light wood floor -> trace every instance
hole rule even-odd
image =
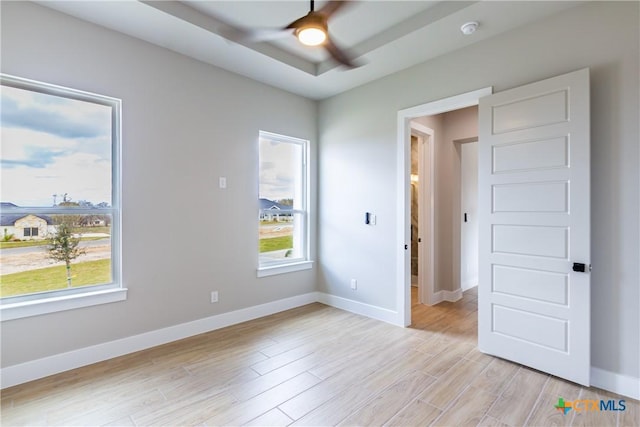
[[[583,388],[509,362],[483,355],[476,350],[477,296],[472,289],[458,302],[441,304],[435,307],[413,306],[414,326],[404,329],[318,304],[314,304],[57,375],[1,391],[1,425],[118,425],[122,426],[199,425],[386,425],[419,426],[438,425],[457,426],[544,425],[637,426],[639,422],[639,403],[627,398],[625,412],[560,413],[552,406],[559,400],[620,398],[604,391]]]

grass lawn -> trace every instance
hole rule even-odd
[[[61,289],[67,288],[66,273],[66,266],[56,266],[46,268],[27,271],[0,276],[0,296],[2,297]],[[111,282],[111,259],[101,259],[103,260],[89,261],[71,265],[72,283],[73,287],[88,285],[108,283]]]
[[[73,227],[72,230],[73,233],[100,233],[111,234],[111,227],[109,226],[97,226],[93,227]]]
[[[281,250],[286,249],[291,249],[293,246],[293,236],[283,236],[279,237],[259,239],[259,253]]]

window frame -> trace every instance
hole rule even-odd
[[[309,168],[310,160],[309,140],[279,134],[260,130],[258,141],[258,186],[260,185],[260,151],[259,146],[262,140],[276,141],[280,143],[294,144],[300,146],[302,150],[301,181],[302,193],[301,199],[302,207],[285,211],[293,216],[300,215],[303,229],[300,231],[301,247],[302,256],[295,258],[290,258],[276,261],[276,260],[265,262],[261,260],[260,253],[258,244],[257,263],[257,277],[262,277],[309,269],[312,269],[312,264],[310,248],[311,247],[310,226],[310,172]],[[271,209],[262,209],[258,205],[258,219],[264,214],[268,214]],[[258,187],[258,203],[261,195]],[[258,242],[259,240],[259,221],[258,223]]]
[[[0,320],[5,321],[66,310],[125,300],[128,293],[122,282],[121,235],[121,138],[122,100],[112,97],[0,73],[0,85],[103,105],[111,108],[111,206],[107,208],[69,207],[13,207],[9,210],[12,214],[55,215],[111,215],[111,283],[90,285],[80,287],[5,297],[0,298]]]

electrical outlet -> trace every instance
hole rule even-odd
[[[351,279],[350,284],[350,286],[352,290],[356,290],[357,288],[357,280],[355,279]]]
[[[211,294],[211,298],[210,302],[213,303],[217,303],[218,301],[218,291],[212,291]]]
[[[222,189],[226,189],[227,187],[227,178],[223,176],[219,177],[219,188]]]

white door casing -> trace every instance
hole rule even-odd
[[[478,338],[480,350],[587,386],[590,380],[590,139],[589,69],[585,69],[481,98],[479,105],[479,264],[479,323]],[[573,262],[586,264],[586,272],[573,271]]]
[[[479,104],[478,100],[482,97],[492,93],[492,86],[480,89],[412,107],[398,111],[397,122],[397,171],[397,216],[398,220],[396,226],[397,245],[396,260],[396,289],[397,309],[394,322],[399,325],[407,326],[411,324],[410,258],[410,253],[407,249],[410,241],[410,183],[409,179],[410,169],[410,144],[411,120],[421,116],[438,114]]]

